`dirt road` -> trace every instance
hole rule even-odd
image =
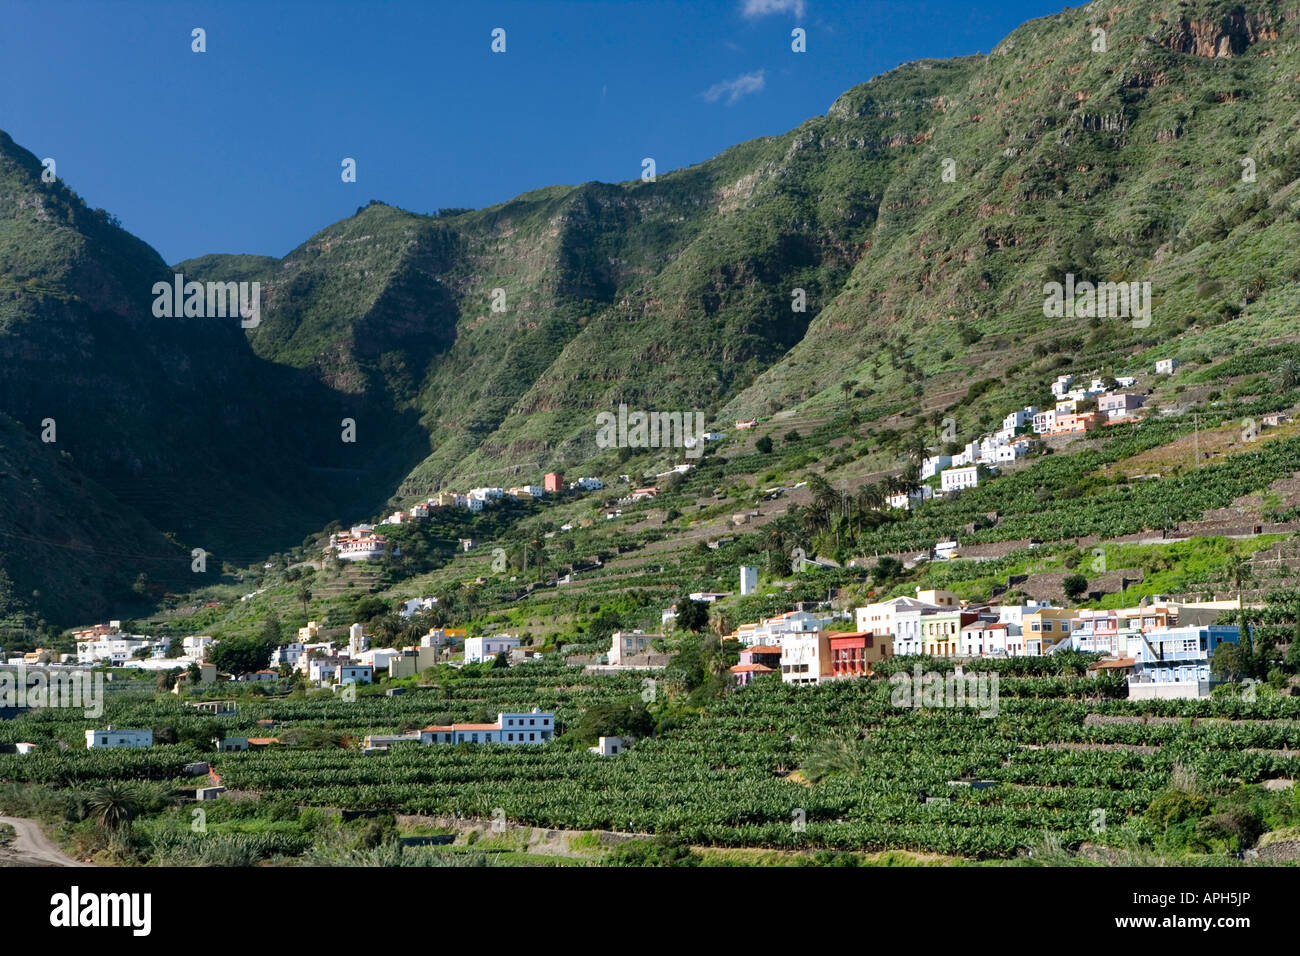
[[[7,848],[0,850],[0,865],[31,866],[82,867],[91,865],[76,860],[67,855],[46,837],[38,824],[28,819],[0,816],[0,822],[14,828],[16,835]]]

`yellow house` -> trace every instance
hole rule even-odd
[[[1031,656],[1043,654],[1050,648],[1064,640],[1068,641],[1071,636],[1074,622],[1078,615],[1078,610],[1066,608],[1040,608],[1031,613],[1025,613],[1022,618],[1022,632],[1026,654]]]
[[[916,600],[940,607],[958,607],[958,599],[954,593],[943,589],[934,589],[922,590],[918,588],[916,592]]]

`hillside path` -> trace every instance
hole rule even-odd
[[[40,826],[34,821],[23,818],[0,816],[0,822],[11,826],[16,830],[16,835],[9,849],[15,856],[17,865],[32,866],[82,867],[93,865],[81,862],[67,855],[45,836]]]

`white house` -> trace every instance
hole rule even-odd
[[[794,684],[815,684],[831,675],[831,656],[828,632],[817,632],[786,635],[782,641],[781,670],[783,682]]]
[[[420,733],[421,744],[499,743],[510,746],[540,744],[554,737],[554,714],[535,708],[529,713],[500,713],[495,724],[465,724],[437,725],[424,728]]]
[[[978,466],[974,465],[969,465],[964,467],[947,469],[941,473],[941,489],[944,494],[952,491],[977,487],[979,483]]]
[[[601,479],[594,477],[580,477],[575,482],[570,482],[569,487],[571,490],[594,491],[604,489],[604,484]]]
[[[1059,399],[1067,394],[1074,379],[1073,375],[1060,375],[1056,380],[1051,387],[1052,394]]]
[[[493,659],[500,653],[507,653],[520,646],[520,638],[506,634],[481,637],[468,637],[464,643],[464,663],[475,663]]]
[[[856,632],[872,632],[878,635],[894,635],[897,616],[900,611],[911,609],[923,609],[940,610],[939,606],[907,596],[899,596],[886,601],[873,603],[855,610]]]
[[[982,656],[986,657],[1019,656],[1024,654],[1023,639],[1019,625],[998,621],[982,619],[962,627],[961,632],[961,654],[968,657]]]
[[[1157,360],[1155,367],[1156,374],[1167,375],[1172,375],[1181,364],[1179,360],[1172,358]]]
[[[923,485],[909,492],[900,492],[887,496],[886,501],[890,507],[898,509],[909,510],[913,507],[933,498],[933,489],[927,485]]]
[[[962,451],[951,459],[951,467],[961,467],[973,464],[979,460],[980,454],[980,443],[975,440],[966,444]]]
[[[193,635],[183,638],[182,645],[184,655],[195,660],[205,660],[208,652],[215,642],[211,636],[197,635]]]
[[[743,624],[738,627],[735,635],[742,646],[751,646],[757,644],[773,646],[782,646],[785,639],[792,635],[814,634],[830,624],[832,619],[828,617],[819,617],[804,611],[787,612],[754,624]]]
[[[1007,415],[1003,421],[1003,430],[1013,432],[1018,429],[1032,424],[1033,418],[1038,411],[1037,407],[1033,406],[1026,406],[1025,408],[1013,412]]]
[[[602,756],[611,756],[616,755],[628,749],[633,741],[631,737],[601,736],[597,746],[587,748],[590,752]]]
[[[143,637],[117,636],[106,636],[86,641],[78,641],[77,646],[77,661],[81,664],[108,664],[114,666],[121,666],[134,658],[137,651],[141,649],[148,649],[152,652],[155,645],[153,641]]]
[[[349,684],[370,684],[373,680],[374,667],[368,664],[350,663],[340,663],[337,668],[336,683],[340,685]]]
[[[323,657],[308,660],[307,674],[310,681],[319,684],[332,683],[340,665],[340,657]]]
[[[941,613],[952,610],[931,605],[925,606],[908,605],[897,608],[894,615],[894,627],[893,644],[895,656],[921,654],[924,646],[924,618],[937,613]]]
[[[744,596],[748,595],[757,590],[758,584],[758,568],[754,566],[740,566],[740,594]]]
[[[1016,440],[997,449],[994,461],[999,463],[1008,462],[1013,462],[1028,454],[1034,446],[1033,442],[1021,440]]]
[[[369,665],[376,671],[387,671],[390,660],[401,657],[402,651],[392,648],[377,648],[364,651],[352,659],[353,663],[361,665]]]
[[[276,648],[272,655],[270,663],[272,667],[287,664],[292,667],[297,667],[298,663],[305,651],[305,645],[301,642],[292,642]]]
[[[132,730],[116,729],[110,726],[106,729],[100,730],[85,730],[86,749],[129,748],[141,748],[153,746],[154,735],[152,730]]]
[[[952,463],[952,456],[948,455],[935,455],[924,459],[920,471],[920,476],[923,480],[932,477],[943,469],[949,467]]]
[[[385,536],[371,533],[370,526],[360,525],[350,531],[331,534],[328,549],[335,549],[341,561],[362,561],[377,560],[383,557],[387,541]]]

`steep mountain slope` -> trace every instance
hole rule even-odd
[[[129,532],[163,555],[153,591],[190,584],[190,547],[244,564],[332,521],[373,514],[387,501],[453,485],[534,481],[543,469],[612,464],[595,444],[595,414],[624,402],[641,410],[704,411],[711,422],[788,412],[815,419],[855,394],[858,435],[953,416],[967,437],[1014,405],[1041,401],[1059,370],[1145,372],[1157,356],[1201,360],[1261,343],[1297,340],[1300,138],[1294,81],[1300,76],[1300,13],[1275,0],[1252,3],[1100,1],[1022,26],[987,56],[911,63],[845,92],[826,112],[784,135],[746,142],[700,164],[646,181],[544,187],[488,209],[426,216],[373,202],[280,258],[215,254],[172,266],[59,183],[42,183],[36,158],[0,134],[0,409],[23,429],[7,460],[39,470],[42,487],[0,504],[0,534],[18,535],[29,514],[64,515],[63,528],[108,555],[112,538]],[[191,280],[262,283],[261,325],[243,331],[230,320],[154,318],[150,288],[176,271]],[[18,600],[47,580],[36,606],[51,619],[79,619],[124,598],[120,573],[75,580],[6,548],[0,557]],[[1151,322],[1046,316],[1044,283],[1077,280],[1151,282]],[[79,480],[113,521],[65,508]],[[58,444],[40,443],[41,421],[57,420]],[[341,441],[343,419],[356,421],[356,442]]]
[[[13,582],[39,582],[37,609],[50,620],[68,621],[104,613],[139,596],[119,585],[147,574],[147,595],[194,585],[191,549],[210,551],[214,571],[227,559],[243,565],[267,553],[269,541],[287,545],[361,501],[380,502],[419,455],[394,440],[414,430],[386,405],[337,394],[307,373],[257,357],[234,320],[154,317],[152,289],[155,280],[171,281],[172,273],[152,249],[119,229],[106,214],[91,211],[62,183],[42,183],[36,158],[3,136],[0,146],[0,413],[21,424],[28,439],[9,450],[38,473],[64,473],[44,463],[59,451],[72,455],[68,482],[45,483],[2,498],[0,530],[14,546],[0,545],[0,567]],[[67,541],[82,541],[101,565],[96,574],[82,574],[31,543],[32,527],[49,525],[51,515],[60,515],[60,532],[44,536],[51,548]],[[346,414],[375,425],[354,444],[340,442],[340,421]],[[81,482],[101,490],[90,509],[72,489]],[[54,424],[53,443],[34,441],[50,419]],[[148,556],[143,565],[124,556]]]
[[[867,383],[881,394],[941,395],[986,377],[1012,378],[1040,390],[1062,351],[1079,367],[1148,370],[1155,357],[1200,355],[1294,334],[1297,224],[1296,178],[1300,171],[1300,117],[1296,115],[1297,12],[1279,3],[1251,4],[1248,12],[1230,12],[1224,4],[1093,4],[1025,25],[985,58],[947,109],[935,109],[926,153],[908,160],[888,186],[870,246],[841,295],[821,313],[797,347],[728,405],[729,413],[749,414],[813,399],[815,405],[839,401],[841,381]],[[1152,312],[1149,326],[1112,318],[1045,318],[1044,282],[1064,282],[1068,272],[1079,280],[1151,282]],[[831,113],[895,109],[876,93],[883,76],[844,95]],[[1094,50],[1095,29],[1105,30],[1105,51]],[[954,160],[952,182],[941,176],[947,158]],[[928,70],[925,63],[901,67],[898,72]]]

